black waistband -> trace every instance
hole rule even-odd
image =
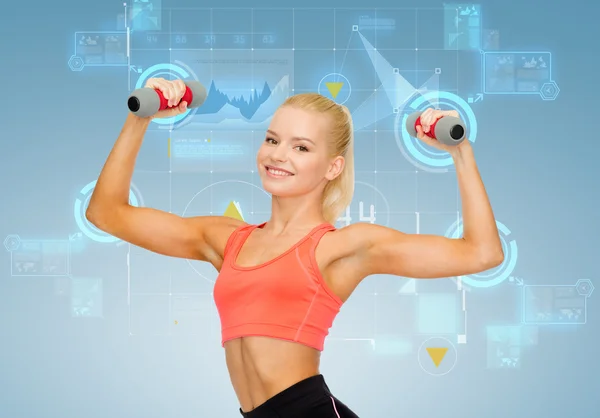
[[[251,411],[245,412],[240,408],[241,415],[246,418],[275,418],[280,416],[279,412],[285,410],[290,410],[305,407],[312,397],[332,396],[323,376],[319,374],[300,381],[272,397]]]

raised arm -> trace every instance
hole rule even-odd
[[[138,208],[129,204],[130,186],[135,164],[144,136],[152,118],[141,118],[130,113],[107,159],[99,177],[86,212],[87,219],[100,229],[127,242],[157,253],[176,257],[208,261],[218,266],[227,240],[232,231],[243,223],[232,218],[215,216],[185,218],[166,212],[150,208]],[[146,87],[159,88],[172,105],[177,104],[185,91],[185,86],[181,81],[172,82],[160,79],[150,79]],[[158,112],[154,117],[170,117],[185,111],[187,103],[181,103],[180,107]]]
[[[419,128],[418,137],[428,144],[448,152],[452,155],[456,170],[461,199],[464,230],[463,237],[455,239],[436,235],[406,234],[393,229],[371,224],[356,224],[340,230],[341,241],[353,243],[350,250],[344,256],[348,258],[353,266],[361,272],[360,276],[365,277],[372,274],[390,274],[414,278],[442,278],[479,273],[499,265],[505,259],[495,219],[485,188],[478,170],[470,143],[466,140],[457,146],[445,146],[423,135],[423,131]],[[445,115],[458,116],[457,112],[445,112],[431,110],[421,116],[424,130],[435,120]]]

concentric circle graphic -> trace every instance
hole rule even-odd
[[[460,97],[452,93],[440,91],[432,91],[417,96],[404,108],[402,112],[398,112],[395,121],[395,138],[398,146],[405,157],[417,167],[427,171],[438,172],[445,172],[453,163],[452,157],[447,153],[426,145],[421,141],[414,137],[410,136],[405,127],[406,121],[409,115],[416,111],[421,111],[433,106],[437,108],[448,110],[456,110],[467,127],[467,135],[470,142],[475,142],[477,137],[477,120],[471,108],[467,102]]]
[[[417,356],[418,356],[418,362],[422,370],[433,376],[442,376],[447,374],[453,370],[457,363],[457,359],[458,355],[456,347],[448,339],[441,337],[433,337],[424,341],[419,348]]]
[[[97,228],[87,220],[85,214],[94,188],[97,182],[96,179],[82,188],[75,200],[74,205],[74,216],[76,224],[83,234],[92,240],[101,243],[112,243],[120,241],[120,239],[113,236],[102,231]],[[132,206],[143,206],[143,201],[138,189],[132,185],[132,189],[130,189],[129,202]]]
[[[319,82],[317,90],[319,94],[329,97],[341,105],[345,103],[350,98],[352,90],[350,82],[347,77],[340,73],[330,73],[323,77]]]
[[[460,276],[461,281],[466,285],[472,288],[489,288],[498,285],[503,282],[511,276],[516,266],[518,255],[518,247],[516,241],[510,237],[511,231],[502,223],[495,221],[500,234],[500,238],[504,253],[504,261],[500,266],[482,273],[466,276]],[[448,229],[445,236],[449,238],[458,238],[462,236],[463,232],[463,225],[462,219],[453,223]]]
[[[219,216],[223,215],[229,205],[233,202],[239,203],[244,221],[250,224],[257,224],[265,221],[270,217],[271,203],[271,195],[257,185],[241,180],[223,180],[211,184],[198,191],[190,200],[184,208],[182,216],[206,216],[210,215]],[[208,263],[191,260],[186,260],[191,269],[202,278],[212,283],[216,282],[217,273],[213,267]]]
[[[178,61],[174,63],[165,63],[153,65],[142,72],[135,85],[135,89],[142,88],[148,79],[160,77],[168,79],[181,79],[185,80],[191,77],[195,80],[197,80],[197,78],[190,68]],[[187,111],[179,115],[173,117],[167,118],[153,119],[152,122],[158,125],[162,128],[168,128],[173,125],[177,124],[186,119],[188,115],[196,113],[196,109],[188,109]]]

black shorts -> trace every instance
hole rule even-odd
[[[303,380],[295,384],[270,398],[265,402],[249,412],[243,412],[240,407],[240,414],[246,418],[360,418],[344,404],[332,395],[325,381],[323,376],[319,374]]]

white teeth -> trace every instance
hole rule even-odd
[[[268,168],[268,171],[275,175],[282,176],[289,176],[292,174],[283,171],[277,170],[270,168]]]

